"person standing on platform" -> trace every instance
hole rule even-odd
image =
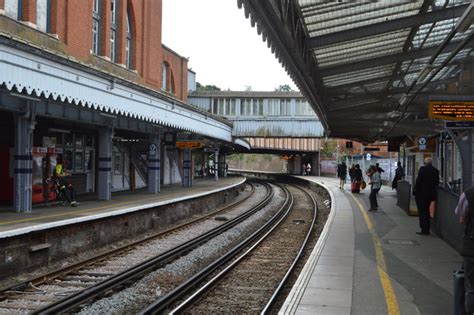
[[[455,210],[456,215],[459,217],[459,222],[464,225],[463,239],[461,245],[461,254],[464,258],[463,262],[464,276],[464,288],[465,294],[464,299],[464,303],[466,314],[474,314],[474,187],[469,188],[461,194],[458,204]]]
[[[415,233],[422,235],[430,235],[430,218],[429,209],[431,201],[436,201],[437,189],[439,182],[439,172],[436,168],[432,166],[432,159],[428,157],[424,159],[424,166],[420,167],[416,180],[413,194],[415,198],[419,214],[419,222],[421,231]]]
[[[381,187],[381,177],[379,172],[378,171],[377,167],[372,165],[369,170],[370,170],[370,178],[369,185],[371,185],[371,189],[369,197],[370,204],[370,208],[369,211],[377,211],[378,209],[377,194]]]
[[[375,167],[376,167],[379,174],[383,173],[384,171],[379,165],[379,163],[376,163]]]
[[[337,175],[340,180],[340,183],[339,188],[342,189],[344,188],[344,186],[347,174],[347,168],[345,162],[342,162],[342,163],[338,165],[337,171]]]
[[[397,167],[396,169],[394,178],[392,182],[392,189],[396,189],[397,187],[398,181],[403,179],[405,175],[404,169],[401,164],[401,162],[397,162]]]
[[[307,175],[311,175],[311,164],[308,162],[306,166],[306,173]]]
[[[351,167],[349,170],[349,175],[351,183],[354,182],[355,171],[356,169],[355,170],[355,166],[353,163]]]

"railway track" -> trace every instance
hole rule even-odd
[[[194,277],[160,298],[144,310],[140,314],[153,314],[166,312],[195,314],[210,313],[268,313],[275,301],[297,262],[302,255],[316,219],[317,209],[316,203],[312,196],[305,190],[297,187],[288,185],[286,189],[288,196],[288,200],[282,208],[279,214],[260,231],[256,232],[244,242]],[[236,254],[244,247],[248,247],[252,243],[237,259]],[[229,259],[234,259],[231,263],[223,267]],[[196,286],[199,282],[201,286],[196,291]],[[177,304],[186,295],[186,299]]]
[[[87,260],[30,280],[6,289],[0,292],[0,313],[47,313],[66,312],[92,299],[102,296],[105,291],[109,294],[126,286],[139,277],[176,259],[214,236],[246,219],[271,201],[273,192],[267,184],[257,184],[257,189],[252,184],[248,196],[202,217],[145,239],[114,250]],[[231,218],[227,221],[207,220],[218,214]],[[205,228],[201,226],[204,221],[211,222],[211,228]],[[251,196],[259,198],[260,202],[250,201]],[[246,211],[238,210],[243,208],[252,208]]]

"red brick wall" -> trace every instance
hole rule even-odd
[[[92,12],[93,0],[52,0],[50,21],[51,33],[57,35],[60,42],[64,43],[66,53],[84,62],[109,72],[123,74],[128,79],[132,78],[138,83],[144,84],[161,91],[162,65],[164,57],[169,64],[174,77],[176,97],[186,100],[187,90],[187,60],[169,52],[163,53],[161,41],[161,32],[162,0],[117,0],[117,35],[116,39],[117,51],[117,64],[113,64],[100,57],[110,57],[110,0],[101,0],[101,41],[99,57],[91,54],[92,44]],[[122,66],[126,63],[126,13],[128,9],[132,31],[132,68],[138,74],[124,70]],[[36,23],[36,0],[24,0],[25,6],[23,10],[24,20]],[[1,7],[5,0],[0,0]],[[22,36],[19,32],[16,36]],[[51,40],[49,37],[44,40]]]
[[[187,99],[187,74],[188,68],[187,63],[187,59],[180,56],[166,47],[163,47],[163,55],[162,60],[169,65],[168,82],[174,84],[174,93],[176,97],[184,101],[188,100]],[[167,91],[171,91],[171,87],[168,83]],[[161,88],[162,80],[161,75],[159,81]]]
[[[30,22],[34,24],[36,24],[36,0],[30,0],[26,1],[22,1],[22,11],[20,19],[22,21]]]
[[[4,8],[4,0],[0,0],[0,10],[3,10]]]

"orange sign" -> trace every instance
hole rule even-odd
[[[180,149],[197,149],[202,147],[203,146],[201,142],[197,141],[177,141],[176,143],[176,147]]]
[[[428,114],[430,118],[447,120],[464,121],[474,121],[474,101],[429,101],[429,112]]]

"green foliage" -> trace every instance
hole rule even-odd
[[[280,85],[274,89],[276,90],[274,91],[287,92],[291,92],[293,91],[291,87],[287,84],[283,84],[285,85]]]
[[[320,151],[321,157],[323,157],[330,158],[335,156],[337,148],[337,141],[334,139],[329,139],[325,141],[324,142],[323,147]]]
[[[204,86],[202,85],[198,82],[196,82],[196,88],[198,92],[205,91],[220,91],[222,90],[218,87],[214,85],[206,85]]]

